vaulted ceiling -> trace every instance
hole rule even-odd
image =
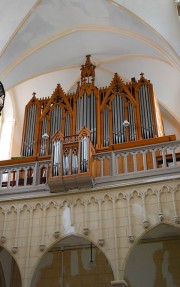
[[[91,60],[96,66],[96,86],[109,85],[115,71],[126,81],[128,81],[133,77],[139,78],[141,71],[152,82],[162,110],[178,122],[180,118],[179,99],[180,83],[179,79],[180,73],[180,26],[174,1],[164,0],[143,1],[139,0],[97,0],[88,1],[84,0],[15,0],[0,0],[1,15],[0,36],[0,78],[9,94],[13,97],[15,113],[20,117],[22,122],[24,107],[31,97],[32,92],[36,91],[38,97],[50,96],[58,82],[66,92],[73,89],[80,76],[80,67],[85,61],[85,55],[91,54]]]

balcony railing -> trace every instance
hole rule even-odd
[[[37,186],[41,184],[45,184],[47,183],[49,164],[50,166],[50,159],[42,159],[44,158],[38,159],[37,157],[33,157],[25,158],[21,157],[23,158],[18,158],[1,162],[0,169],[0,188],[1,190],[20,189],[27,188],[27,187],[31,188]]]
[[[31,189],[36,190],[44,185],[53,189],[53,185],[56,185],[57,189],[62,191],[66,183],[66,189],[78,188],[82,185],[90,184],[90,177],[95,185],[106,181],[106,183],[118,180],[130,179],[148,176],[151,175],[160,175],[163,173],[172,173],[180,171],[180,141],[171,141],[168,142],[130,148],[96,153],[91,151],[91,171],[87,170],[83,174],[79,166],[76,174],[69,173],[58,176],[52,176],[52,161],[51,157],[31,157],[14,159],[0,162],[0,191],[31,190]],[[79,186],[73,185],[78,182],[79,180]],[[79,161],[78,166],[82,163]]]
[[[163,170],[169,170],[178,166],[180,166],[180,141],[172,141],[174,142],[169,142],[144,146],[130,148],[119,150],[104,152],[97,153],[93,155],[94,159],[94,175],[96,179],[104,178],[112,176],[120,176],[123,180],[127,174],[128,177],[140,176],[144,173],[148,174],[148,172],[156,171],[158,173]]]

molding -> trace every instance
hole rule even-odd
[[[89,228],[84,228],[83,230],[83,234],[87,236],[89,233]]]
[[[3,244],[5,243],[7,239],[6,236],[1,236],[0,239],[0,243]]]
[[[176,235],[178,236],[164,237],[154,238],[140,239],[138,243],[140,244],[143,243],[141,244],[149,243],[153,243],[167,241],[180,241],[180,235]]]
[[[129,235],[128,238],[130,243],[134,243],[135,237],[133,235]]]
[[[115,281],[111,281],[111,286],[123,287],[127,287],[128,286],[125,280],[117,280]]]
[[[100,247],[104,246],[105,242],[105,240],[103,239],[99,239],[98,242],[99,246],[102,246]]]
[[[144,220],[143,222],[143,226],[146,230],[149,226],[149,221],[148,220]]]
[[[155,170],[150,170],[135,172],[131,174],[131,173],[112,176],[96,177],[94,181],[96,190],[97,189],[102,189],[116,187],[129,186],[146,184],[159,182],[163,181],[180,179],[180,166],[175,167],[161,169]]]
[[[160,223],[161,222],[165,221],[164,220],[164,214],[163,213],[159,213],[158,215]]]
[[[54,234],[54,238],[58,239],[60,236],[60,232],[59,231],[55,231]]]
[[[174,220],[176,224],[180,224],[180,216],[176,216],[175,215]]]
[[[18,247],[17,246],[13,246],[11,249],[12,253],[15,254],[18,252]]]
[[[46,245],[45,244],[41,244],[39,247],[39,249],[42,253],[46,248]]]

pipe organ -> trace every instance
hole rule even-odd
[[[77,85],[76,92],[69,94],[65,94],[59,83],[50,98],[37,99],[34,93],[32,98],[26,107],[25,112],[21,154],[26,157],[33,156],[45,157],[46,156],[51,156],[52,160],[51,176],[66,176],[75,174],[88,172],[90,168],[90,156],[93,151],[111,150],[115,148],[120,148],[122,144],[126,144],[137,141],[146,140],[158,137],[156,114],[154,100],[153,87],[149,80],[145,79],[143,73],[137,82],[134,78],[128,83],[124,83],[116,72],[108,87],[97,88],[95,85],[95,67],[91,62],[89,54],[85,63],[81,68],[81,78]]]

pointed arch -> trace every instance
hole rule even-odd
[[[179,273],[173,269],[172,262],[178,262],[180,259],[180,229],[177,225],[168,223],[158,223],[147,230],[140,235],[129,250],[124,261],[123,266],[124,279],[128,282],[130,286],[145,286],[148,279],[151,285],[156,286],[163,286],[164,282],[171,282],[171,279],[175,280],[178,287],[180,280]],[[167,272],[162,274],[163,270],[168,265]]]
[[[64,280],[74,281],[73,280],[74,277],[76,281],[77,280],[76,276],[86,276],[86,281],[89,274],[89,270],[98,268],[96,271],[97,277],[99,275],[100,281],[102,278],[102,271],[104,273],[106,268],[106,273],[105,273],[108,278],[109,285],[114,278],[114,272],[113,267],[107,252],[106,252],[94,242],[90,237],[81,235],[77,233],[71,233],[57,240],[50,245],[44,254],[39,258],[34,268],[31,273],[31,281],[28,287],[34,287],[38,275],[40,281],[37,282],[43,282],[45,275],[48,281],[48,269],[52,266],[59,269],[57,281],[59,278],[59,273],[62,269],[62,260],[61,256],[63,256],[63,273],[65,277]],[[71,260],[73,260],[73,271],[74,269],[78,270],[78,274],[73,272],[71,265]],[[91,245],[92,247],[92,259],[95,264],[90,266],[91,257]],[[71,273],[73,273],[73,276],[68,275],[66,270],[71,268]],[[47,262],[46,267],[43,262],[43,258],[45,261],[45,257]],[[66,258],[68,258],[68,268],[66,268]],[[92,282],[93,287],[97,282]],[[51,255],[51,254],[53,254],[53,259]],[[55,262],[57,257],[57,262]],[[104,265],[106,267],[104,270]],[[58,256],[56,255],[58,252]],[[81,268],[78,267],[81,266]]]
[[[4,287],[8,286],[15,287],[21,287],[22,285],[22,273],[20,268],[18,262],[15,257],[6,247],[2,246],[0,246],[0,286]]]

